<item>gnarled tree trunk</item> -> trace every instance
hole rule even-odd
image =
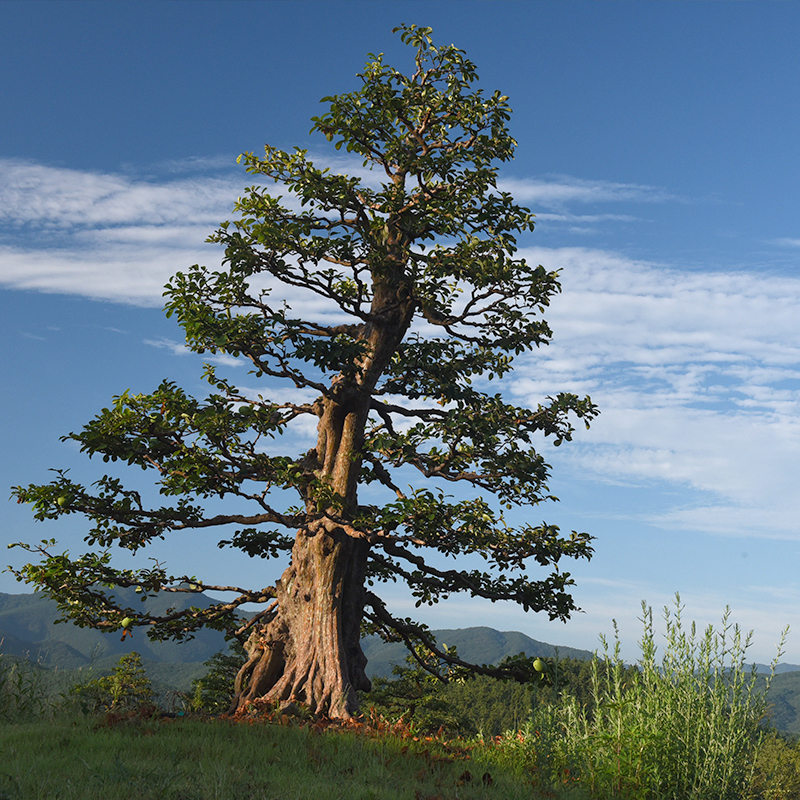
[[[245,646],[249,657],[237,676],[234,709],[253,703],[302,702],[313,714],[349,719],[358,709],[357,691],[371,688],[364,669],[367,661],[359,644],[365,599],[365,578],[369,545],[365,539],[348,535],[334,518],[352,519],[358,507],[357,492],[366,426],[374,388],[409,327],[416,306],[403,277],[405,236],[401,233],[389,236],[389,246],[397,251],[381,263],[373,288],[372,320],[360,329],[360,338],[366,347],[356,377],[337,376],[321,404],[316,451],[308,454],[315,463],[314,476],[332,490],[339,505],[325,518],[315,514],[316,498],[307,497],[307,510],[313,521],[297,533],[292,552],[292,562],[276,586],[278,609],[274,618],[254,630]]]
[[[241,708],[251,703],[281,703],[297,701],[307,706],[312,713],[337,718],[349,718],[358,709],[356,690],[369,690],[370,683],[364,671],[367,661],[360,647],[360,628],[364,604],[364,578],[368,545],[362,540],[350,538],[341,528],[327,529],[321,524],[317,529],[299,532],[293,549],[292,564],[284,573],[277,585],[278,612],[271,621],[253,631],[246,645],[249,658],[237,676],[234,706]]]

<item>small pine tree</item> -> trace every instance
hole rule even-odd
[[[236,676],[247,657],[243,647],[238,641],[234,639],[229,652],[219,651],[204,663],[209,669],[205,676],[192,681],[192,693],[190,703],[191,711],[200,711],[215,714],[222,714],[229,710],[235,693],[235,682]]]

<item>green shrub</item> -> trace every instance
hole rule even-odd
[[[539,688],[529,684],[524,685],[508,680],[501,680],[487,676],[478,675],[461,681],[453,681],[441,688],[442,700],[452,709],[452,714],[459,722],[457,732],[462,735],[478,735],[494,737],[510,729],[518,729],[530,718],[533,698]]]
[[[507,737],[501,745],[526,760],[527,768],[536,771],[543,785],[557,787],[577,780],[593,797],[668,800],[739,800],[749,791],[756,757],[763,734],[760,724],[766,713],[766,693],[769,681],[760,690],[755,668],[746,668],[744,658],[751,639],[729,624],[727,609],[719,632],[710,627],[699,637],[693,623],[688,631],[682,627],[680,598],[676,596],[677,609],[674,616],[665,608],[666,642],[663,657],[657,662],[651,610],[643,604],[644,634],[640,643],[641,657],[636,672],[627,671],[620,657],[618,635],[612,654],[603,640],[604,662],[596,657],[592,664],[592,699],[586,707],[565,693],[556,705],[536,706],[532,720],[519,735]]]
[[[122,656],[110,675],[90,680],[85,683],[73,687],[68,694],[76,701],[84,713],[117,712],[134,711],[154,707],[154,694],[151,683],[141,662],[141,656],[136,651]]]
[[[755,772],[748,800],[797,800],[800,796],[800,745],[790,742],[773,730],[767,733],[759,749],[755,764]]]
[[[420,661],[432,669],[447,675],[447,666],[440,663],[438,659],[420,647],[416,649],[417,658],[408,655],[404,665],[393,666],[393,679],[377,677],[373,679],[371,691],[361,697],[362,710],[378,714],[394,721],[401,720],[422,732],[430,732],[443,729],[453,733],[462,729],[465,723],[458,709],[445,697],[446,684],[421,665]]]
[[[205,712],[213,714],[222,714],[229,710],[234,693],[234,684],[236,676],[245,660],[245,654],[243,646],[237,640],[233,640],[229,652],[221,651],[215,654],[203,664],[209,668],[205,676],[192,681],[192,691],[189,704],[192,711]]]

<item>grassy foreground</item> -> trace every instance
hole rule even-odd
[[[119,720],[81,718],[6,724],[0,728],[0,800],[233,800],[452,800],[532,798],[531,782],[488,759],[488,752],[477,748],[467,751],[433,739],[416,740],[383,733],[376,737],[363,730],[342,731],[293,724],[233,723],[222,720],[128,718]]]
[[[704,633],[683,624],[678,596],[675,613],[665,609],[666,636],[658,659],[652,611],[643,604],[641,655],[635,666],[622,663],[618,637],[588,664],[588,675],[566,672],[566,683],[560,683],[555,662],[542,686],[530,691],[473,679],[440,684],[418,665],[398,669],[396,681],[386,681],[365,699],[363,720],[345,726],[312,718],[299,704],[287,709],[252,706],[236,720],[211,715],[228,708],[232,683],[230,657],[219,655],[191,697],[184,697],[185,716],[172,716],[161,711],[137,652],[123,656],[111,675],[92,678],[55,696],[47,690],[42,671],[23,661],[0,660],[0,800],[127,800],[233,800],[293,798],[364,800],[612,800],[798,800],[800,796],[800,746],[765,728],[767,685],[744,660],[749,641],[724,613],[721,628],[708,627]]]

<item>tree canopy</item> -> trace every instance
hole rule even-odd
[[[590,558],[591,536],[544,523],[508,524],[504,512],[554,499],[548,491],[549,465],[536,447],[571,440],[575,419],[588,424],[598,411],[590,399],[563,392],[527,409],[509,404],[498,389],[516,357],[550,342],[551,330],[542,315],[559,288],[558,274],[517,257],[517,234],[533,230],[534,216],[497,187],[498,164],[513,158],[508,97],[475,88],[476,68],[456,46],[434,46],[429,28],[407,25],[396,29],[415,55],[408,75],[370,54],[356,91],[322,99],[328,110],[313,119],[313,131],[363,164],[357,176],[315,166],[306,150],[283,151],[267,144],[263,157],[248,152],[239,158],[256,181],[235,204],[235,216],[208,239],[224,247],[223,267],[213,271],[198,265],[175,275],[166,287],[166,314],[176,318],[192,351],[244,358],[265,387],[257,396],[205,365],[212,393],[200,401],[167,379],[150,394],[123,393],[71,438],[89,455],[140,467],[152,474],[165,503],[153,508],[118,478],[106,475],[87,488],[60,471],[51,483],[14,488],[18,501],[32,503],[37,520],[82,513],[89,523],[86,554],[58,553],[53,539],[25,547],[39,558],[14,572],[56,600],[63,618],[109,631],[144,627],[152,639],[186,638],[205,624],[225,630],[244,640],[248,657],[236,681],[237,704],[304,701],[314,713],[345,717],[357,711],[357,691],[369,688],[359,639],[365,630],[427,649],[451,665],[526,679],[520,663],[498,668],[464,664],[456,654],[439,651],[424,625],[394,615],[378,591],[385,582],[403,581],[421,606],[457,593],[514,604],[564,620],[575,610],[569,573],[558,568],[561,558]],[[135,552],[175,531],[220,528],[220,544],[254,558],[291,558],[279,581],[264,588],[220,585],[207,578],[170,573],[161,563],[137,570],[113,567],[111,546]],[[114,587],[135,587],[140,592],[225,593],[227,600],[153,616],[117,603]],[[294,457],[273,454],[271,445],[305,417],[316,421],[317,446]],[[261,613],[247,619],[239,610],[248,603],[265,604]],[[484,569],[473,568],[474,554],[483,558]]]

